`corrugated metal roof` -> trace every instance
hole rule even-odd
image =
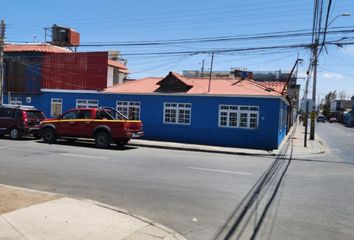
[[[51,45],[46,43],[40,43],[36,44],[5,44],[4,51],[7,52],[34,52],[53,53],[68,53],[73,52],[68,49],[56,46]]]
[[[277,96],[282,96],[281,92],[286,83],[282,82],[257,82],[253,80],[236,78],[231,79],[217,78],[212,78],[210,91],[208,92],[209,78],[187,78],[177,73],[171,73],[164,78],[160,77],[152,77],[139,80],[131,81],[118,85],[113,86],[105,90],[106,92],[123,93],[153,93],[159,88],[162,81],[168,77],[176,77],[185,84],[192,87],[185,94],[193,94],[238,95]]]

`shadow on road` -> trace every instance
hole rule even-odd
[[[24,136],[17,140],[15,140],[9,139],[11,138],[7,135],[3,136],[5,135],[0,135],[0,139],[2,140],[17,141],[30,141],[37,140],[33,137],[29,136]]]
[[[70,140],[60,139],[54,144],[50,144],[53,145],[72,146],[76,147],[89,148],[100,149],[98,148],[97,148],[94,142],[89,140],[74,140],[76,141]],[[111,144],[110,148],[104,150],[124,151],[137,149],[137,147],[127,146],[118,146],[114,144]],[[43,144],[48,144],[41,140],[37,140],[36,143]]]

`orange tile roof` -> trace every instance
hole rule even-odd
[[[117,61],[111,60],[109,58],[108,63],[108,65],[111,66],[119,68],[119,71],[125,73],[129,73],[127,67],[122,63]]]
[[[187,78],[177,73],[171,73],[167,76],[171,75],[177,78],[188,86],[193,86],[185,94],[197,94],[220,95],[245,95],[254,96],[252,95],[261,96],[282,96],[281,92],[286,83],[282,82],[259,82],[249,79],[245,79],[241,80],[240,78],[227,79],[223,78],[212,78],[210,91],[208,92],[209,78]],[[150,77],[139,80],[131,81],[108,88],[104,91],[115,93],[154,93],[160,86],[160,82],[165,78],[159,77]]]
[[[36,44],[5,44],[4,51],[7,52],[34,52],[53,53],[66,53],[73,52],[68,49],[56,46],[51,45],[46,43],[40,43]]]

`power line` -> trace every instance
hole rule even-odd
[[[179,44],[202,43],[220,42],[231,41],[259,40],[263,40],[268,39],[298,37],[311,36],[312,32],[305,32],[302,30],[294,30],[296,31],[277,32],[266,34],[260,34],[241,36],[226,37],[206,38],[197,38],[169,40],[144,41],[130,42],[113,42],[91,43],[81,44],[80,47],[93,47],[114,46],[147,46],[162,45]],[[329,31],[326,33],[335,35],[339,34],[354,33],[354,29],[347,30],[339,30]],[[325,33],[324,31],[319,33]]]
[[[325,23],[325,27],[323,35],[323,38],[320,50],[319,51],[318,55],[320,55],[322,51],[325,46],[326,37],[328,26],[328,22],[330,14],[331,7],[332,1],[333,0],[329,0],[328,7],[327,6],[327,11]]]

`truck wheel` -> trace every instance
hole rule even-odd
[[[56,135],[54,130],[51,128],[45,128],[44,130],[43,128],[41,135],[43,139],[43,141],[50,144],[55,143],[56,139]]]
[[[21,138],[21,136],[18,129],[15,127],[11,129],[10,132],[10,138],[13,140],[17,140]]]
[[[95,138],[95,143],[97,147],[102,148],[108,148],[110,146],[111,142],[111,140],[109,134],[103,131],[99,131],[101,132],[96,133]]]

